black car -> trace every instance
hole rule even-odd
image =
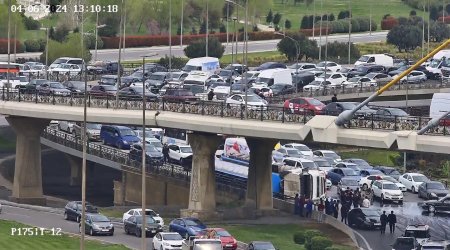
[[[419,199],[420,198],[424,198],[429,200],[432,199],[438,199],[446,196],[450,193],[449,192],[441,182],[435,181],[426,181],[419,185],[418,192]]]
[[[365,228],[369,229],[373,229],[381,226],[380,219],[380,217],[381,213],[377,210],[369,208],[353,208],[348,214],[348,225],[352,227]]]
[[[74,220],[78,222],[80,222],[81,218],[82,208],[82,201],[71,201],[65,206],[64,217],[67,220]],[[85,211],[86,213],[97,214],[98,212],[97,208],[91,205],[90,203],[86,202]]]
[[[356,158],[349,158],[342,161],[347,162],[348,162],[352,163],[357,164],[360,169],[372,169],[373,167],[366,161],[362,159]]]
[[[323,109],[323,113],[327,115],[330,115],[337,116],[341,113],[346,110],[350,110],[354,109],[357,105],[359,103],[351,102],[331,102]],[[369,116],[375,112],[375,111],[371,109],[366,106],[363,106],[360,110],[356,111],[356,112],[355,116],[360,117],[365,117]]]
[[[85,233],[87,233],[92,236],[95,235],[107,235],[112,236],[114,233],[114,225],[112,224],[110,219],[109,219],[105,216],[101,214],[86,214],[85,227]],[[81,224],[80,222],[79,227],[80,233],[81,231]]]
[[[393,249],[398,250],[410,250],[419,249],[419,244],[414,237],[398,237],[392,246]]]
[[[235,78],[240,75],[237,71],[225,69],[224,69],[220,71],[219,76],[222,77],[223,80],[228,83],[232,83]]]
[[[117,92],[119,93],[118,94],[121,99],[132,100],[142,100],[143,98],[144,93],[143,91],[143,87],[131,86],[133,87],[126,87]],[[145,93],[146,101],[154,101],[158,99],[157,95],[147,90]]]
[[[155,72],[154,74],[153,72],[145,82],[145,86],[150,89],[153,88],[154,88],[159,90],[160,89],[166,84],[169,79],[170,75],[170,73],[166,72]]]
[[[151,163],[154,165],[161,165],[163,161],[163,154],[153,146],[149,144],[147,144],[145,149],[146,151],[146,162]],[[142,162],[142,143],[132,144],[129,154],[131,159],[137,161]]]
[[[36,87],[46,83],[49,82],[48,80],[44,79],[32,79],[29,83],[23,86],[24,85],[19,85],[20,87],[19,91],[22,93],[28,93],[26,94],[36,93]]]
[[[419,203],[419,205],[423,210],[434,213],[435,212],[440,212],[449,213],[450,211],[450,195],[447,195],[447,196],[440,199],[436,201],[428,201],[421,203]]]
[[[118,62],[117,62],[99,61],[87,66],[88,73],[91,74],[117,74],[119,69],[119,65]],[[120,68],[121,72],[123,72],[123,68],[121,65]]]
[[[410,115],[401,109],[397,108],[379,108],[373,115],[373,119],[376,120],[384,121],[393,122],[397,119],[401,117],[407,117]]]
[[[139,78],[131,76],[123,76],[125,77],[121,77],[121,83],[120,88],[132,86],[134,82],[135,83],[141,83]]]
[[[398,170],[392,167],[382,166],[377,166],[373,168],[377,170],[378,170],[385,174],[386,175],[390,176],[398,180],[401,174],[398,171]]]
[[[295,93],[296,91],[296,90],[292,84],[275,84],[271,86],[270,85],[270,90],[271,89],[274,96],[282,95],[286,95]]]
[[[99,81],[98,82],[99,85],[109,85],[116,86],[118,77],[116,76],[118,75],[103,75]]]
[[[254,70],[259,71],[260,71],[268,69],[272,69],[279,68],[285,69],[288,67],[285,64],[276,62],[267,62],[262,64]]]
[[[276,249],[271,242],[259,241],[253,241],[248,244],[247,250],[276,250]]]
[[[302,91],[304,86],[305,86],[314,81],[315,79],[315,75],[311,72],[300,72],[299,74],[295,74],[292,76],[292,80],[294,87],[300,91]]]
[[[428,79],[432,79],[434,76],[434,74],[427,70],[425,66],[418,66],[418,67],[414,69],[414,70],[423,72],[427,77]],[[389,71],[388,75],[393,76],[400,74],[408,69],[411,66],[407,65],[409,66],[402,66],[399,68],[395,70]]]
[[[125,220],[124,223],[124,230],[126,234],[133,234],[137,236],[135,237],[141,237],[142,233],[142,216],[132,216]],[[154,218],[150,216],[145,216],[146,220],[146,237],[152,237],[158,233],[163,231],[163,228],[157,223],[156,222]]]
[[[231,70],[235,71],[240,75],[244,73],[242,72],[248,71],[248,67],[244,65],[240,64],[230,64],[225,67],[226,70]]]
[[[66,81],[68,82],[64,82],[63,85],[64,86],[74,94],[83,94],[85,91],[85,83],[82,81]],[[89,92],[90,88],[88,85],[86,89],[87,89]]]
[[[349,79],[353,77],[360,76],[364,76],[370,73],[374,73],[372,72],[379,73],[384,73],[385,71],[385,67],[380,65],[373,65],[369,64],[367,65],[362,65],[357,67],[356,70],[352,71],[349,71],[347,74],[347,78]]]

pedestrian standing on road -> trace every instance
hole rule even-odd
[[[380,221],[381,225],[380,230],[381,234],[385,234],[386,227],[388,219],[386,213],[386,211],[383,211],[383,213],[380,217]]]
[[[313,202],[312,199],[307,198],[306,209],[306,216],[307,218],[311,218],[313,206]]]
[[[331,203],[327,197],[325,200],[325,213],[328,215],[330,215],[332,210],[331,209],[330,203]]]
[[[338,94],[334,94],[332,98],[331,97],[331,102],[338,102],[337,95]]]
[[[370,201],[368,197],[369,196],[365,196],[365,197],[362,203],[362,207],[367,208],[371,207],[370,206]]]
[[[304,195],[300,195],[299,204],[299,213],[301,217],[304,217],[304,213],[303,212],[305,204],[305,199]]]
[[[358,190],[356,190],[353,196],[353,204],[354,208],[358,208],[359,206],[360,199],[360,197],[361,199],[360,194]]]
[[[347,204],[342,204],[341,209],[341,222],[342,222],[346,224],[347,224],[347,217],[349,210],[349,208]]]
[[[397,223],[396,216],[394,213],[394,211],[391,211],[391,214],[388,215],[387,220],[389,224],[390,232],[392,235],[395,231],[395,224]]]
[[[318,205],[318,222],[322,222],[324,221],[325,213],[324,214],[325,206],[322,198],[321,197]]]
[[[213,90],[214,89],[210,89],[210,90],[207,95],[208,99],[208,101],[212,101],[215,94]]]
[[[300,208],[300,203],[299,194],[296,194],[294,200],[294,214],[297,215],[299,214]]]
[[[333,203],[333,215],[337,220],[338,216],[339,208],[339,202],[340,204],[339,200],[335,200]]]
[[[166,142],[163,146],[162,152],[164,157],[164,163],[168,163],[169,159],[169,148],[167,143]]]

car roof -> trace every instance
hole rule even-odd
[[[419,173],[404,173],[412,176],[425,176],[423,174]]]
[[[376,180],[374,181],[379,182],[383,184],[396,184],[392,182],[387,180]]]
[[[427,225],[420,224],[416,225],[408,225],[405,230],[429,230],[429,226]]]
[[[286,145],[299,146],[307,146],[305,144],[295,143],[287,143],[289,144],[284,144]]]
[[[324,153],[335,153],[335,151],[329,150],[316,150],[316,151]]]

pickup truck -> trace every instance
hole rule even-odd
[[[190,238],[183,241],[182,250],[222,250],[222,244],[220,240],[221,239],[203,239],[191,237]]]

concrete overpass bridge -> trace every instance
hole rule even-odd
[[[191,177],[188,209],[184,211],[184,215],[190,215],[204,218],[216,216],[216,185],[214,171],[214,158],[215,150],[220,142],[219,134],[241,136],[245,136],[250,150],[250,159],[246,198],[248,206],[262,213],[273,209],[271,178],[271,152],[278,140],[307,141],[378,148],[388,148],[409,151],[448,153],[450,142],[447,126],[440,126],[424,136],[415,133],[431,119],[426,117],[395,117],[385,120],[380,120],[373,117],[355,118],[343,127],[335,126],[335,116],[313,116],[306,114],[290,114],[282,108],[272,107],[249,110],[247,119],[243,108],[235,107],[227,107],[224,103],[210,102],[186,103],[172,103],[159,101],[146,103],[146,125],[150,126],[185,129],[193,132],[188,135],[193,152],[193,167]],[[43,203],[40,158],[40,136],[51,120],[83,121],[83,98],[75,96],[43,96],[35,94],[7,93],[1,95],[0,113],[6,116],[9,123],[17,133],[16,164],[12,199],[19,202],[36,203]],[[142,125],[142,102],[138,100],[121,100],[117,103],[113,100],[89,96],[88,102],[87,121],[92,123],[138,125]]]

